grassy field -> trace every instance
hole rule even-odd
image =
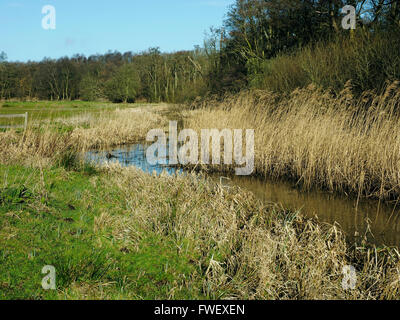
[[[53,118],[31,123],[25,132],[10,130],[0,133],[0,298],[5,299],[271,299],[397,299],[400,293],[400,254],[396,248],[381,248],[365,245],[355,247],[346,243],[343,233],[335,226],[323,225],[273,204],[263,204],[251,194],[237,188],[226,189],[201,175],[152,176],[133,168],[122,168],[117,165],[98,167],[80,163],[78,153],[91,148],[141,141],[149,129],[166,127],[168,123],[168,105],[149,105],[102,110],[94,118],[86,114],[71,114],[67,117]],[[41,268],[46,265],[53,265],[56,269],[57,290],[44,291],[41,286]],[[357,270],[357,285],[355,290],[344,290],[342,267],[352,264]],[[200,120],[207,119],[210,109],[191,111],[185,117],[190,122],[195,117]],[[214,109],[214,118],[221,115]],[[208,122],[206,128],[212,126],[214,122]]]
[[[0,114],[15,114],[28,112],[33,119],[41,119],[56,118],[74,116],[84,113],[97,113],[105,111],[110,111],[118,109],[131,108],[140,106],[140,104],[116,104],[108,102],[98,102],[76,101],[24,101],[26,102],[18,101],[0,101]]]
[[[90,117],[94,118],[105,112],[125,109],[136,108],[140,106],[140,104],[115,104],[107,102],[66,101],[61,102],[57,101],[27,101],[23,102],[19,101],[0,101],[0,115],[17,114],[23,114],[28,113],[30,123],[40,123],[45,120],[48,121],[66,119],[73,117]],[[0,126],[9,125],[24,125],[24,119],[18,118],[0,118]]]

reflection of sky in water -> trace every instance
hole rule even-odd
[[[145,172],[152,173],[155,171],[159,175],[164,169],[167,173],[172,174],[176,172],[182,172],[182,170],[169,167],[166,165],[156,164],[158,165],[150,165],[146,158],[146,154],[147,146],[142,144],[134,144],[136,145],[122,146],[111,150],[103,151],[90,151],[86,153],[86,160],[97,163],[113,163],[119,162],[123,166],[135,166],[139,168]],[[112,157],[108,159],[107,156],[109,153]]]
[[[367,240],[380,244],[400,246],[400,217],[399,213],[400,205],[396,209],[389,205],[378,205],[378,201],[360,200],[356,211],[356,199],[337,196],[328,193],[315,191],[303,192],[293,188],[290,183],[282,182],[273,182],[252,177],[241,177],[235,176],[223,184],[232,184],[254,193],[256,197],[264,201],[282,204],[286,208],[294,210],[302,209],[303,214],[310,217],[318,216],[319,220],[331,224],[338,223],[348,236],[352,237],[357,232],[362,236],[367,228],[367,218],[370,222],[371,230],[375,238],[369,236]],[[183,173],[181,169],[172,168],[162,164],[151,165],[147,162],[146,155],[147,146],[142,144],[123,146],[105,151],[91,151],[86,154],[86,159],[97,163],[118,162],[123,166],[135,166],[146,172],[159,174],[164,170],[170,174],[177,172]],[[219,182],[220,174],[211,174],[212,178]],[[108,154],[112,155],[111,159],[106,158]]]

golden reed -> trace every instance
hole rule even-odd
[[[396,198],[400,193],[400,91],[397,81],[389,86],[383,94],[379,95],[366,91],[361,97],[356,99],[351,95],[349,86],[334,98],[329,92],[310,87],[296,90],[290,95],[284,98],[266,91],[247,91],[235,96],[228,96],[223,101],[207,100],[198,104],[196,109],[185,113],[186,122],[184,126],[198,130],[202,128],[255,128],[255,162],[256,172],[266,176],[291,178],[307,188],[316,187],[363,196],[390,199]]]

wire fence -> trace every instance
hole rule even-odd
[[[0,114],[0,118],[24,118],[24,124],[18,125],[0,125],[0,129],[17,128],[24,128],[24,130],[26,130],[28,122],[28,114],[27,112],[24,114]]]

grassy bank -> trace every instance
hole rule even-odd
[[[398,279],[400,270],[398,251],[386,249],[349,248],[342,234],[336,227],[320,225],[273,205],[263,205],[250,194],[235,189],[227,190],[198,176],[192,175],[174,177],[149,175],[135,169],[107,168],[95,170],[82,169],[71,171],[60,168],[38,169],[1,165],[0,172],[3,181],[0,194],[0,240],[1,244],[0,265],[0,297],[4,299],[193,299],[376,299],[390,299],[398,297],[400,287]],[[57,291],[46,291],[41,288],[41,270],[44,265],[53,265],[56,269]],[[357,269],[357,289],[346,291],[342,288],[342,266],[352,263]]]
[[[199,131],[204,128],[239,128],[255,130],[255,159],[256,173],[267,176],[289,178],[308,188],[320,188],[356,196],[373,197],[384,199],[397,199],[400,193],[400,138],[399,134],[400,122],[399,108],[400,94],[398,83],[394,83],[380,96],[366,91],[361,98],[354,98],[347,89],[334,98],[329,93],[310,87],[306,89],[296,90],[287,98],[264,91],[252,91],[229,97],[222,101],[206,100],[193,111],[187,111],[185,115],[185,126]]]

